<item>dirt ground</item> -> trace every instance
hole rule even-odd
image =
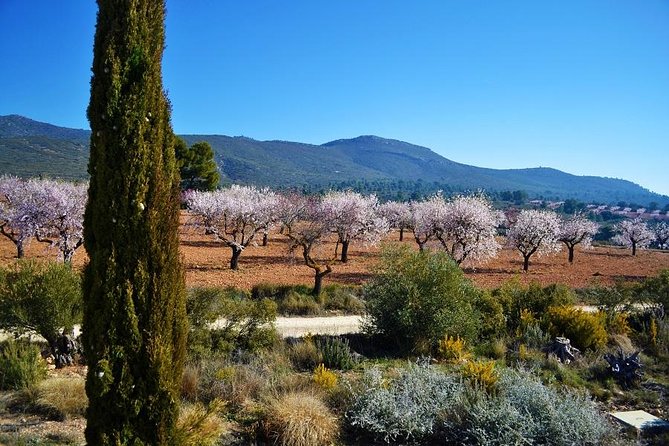
[[[514,277],[526,283],[536,281],[542,284],[561,283],[578,288],[593,284],[611,285],[616,279],[637,280],[657,274],[661,269],[669,269],[669,252],[642,250],[632,257],[630,250],[616,247],[596,247],[589,250],[576,250],[574,264],[568,264],[566,251],[540,257],[532,256],[529,273],[522,272],[522,257],[517,251],[507,248],[499,252],[496,258],[474,268],[466,268],[465,273],[479,286],[493,288]],[[259,283],[300,284],[313,284],[313,271],[304,265],[300,252],[290,253],[287,236],[271,232],[268,246],[250,246],[241,254],[238,271],[230,270],[229,265],[231,251],[220,242],[192,227],[184,224],[180,229],[183,259],[187,286],[231,286],[248,289]],[[378,264],[380,247],[368,247],[352,243],[349,249],[349,261],[345,264],[337,261],[332,264],[333,272],[325,278],[324,283],[362,284],[371,277],[374,266]],[[57,253],[46,245],[33,241],[25,251],[28,258],[55,259]],[[0,237],[0,264],[5,265],[15,262],[16,251],[14,245],[4,237]],[[331,240],[321,246],[320,251],[323,257],[333,257],[335,242]],[[80,248],[74,256],[74,266],[82,268],[87,258],[84,249]],[[397,231],[386,236],[384,243],[400,243]],[[416,248],[410,233],[405,235],[404,243]]]

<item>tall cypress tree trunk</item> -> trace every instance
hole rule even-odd
[[[183,273],[178,254],[179,179],[175,161],[169,106],[162,87],[161,64],[164,42],[164,0],[99,0],[88,118],[92,129],[88,170],[90,175],[89,197],[84,220],[85,247],[90,259],[84,274],[84,302],[83,343],[88,365],[86,388],[88,399],[86,438],[89,445],[169,445],[174,443],[175,426],[178,415],[179,388],[185,353],[186,324]]]

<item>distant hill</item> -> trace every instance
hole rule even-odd
[[[445,158],[427,148],[400,141],[371,136],[337,140],[320,145],[281,141],[259,141],[249,138],[218,135],[181,135],[189,144],[204,140],[211,144],[224,181],[284,188],[310,186],[326,187],[330,185],[358,182],[413,182],[434,183],[435,187],[458,191],[485,190],[489,192],[523,190],[531,196],[557,197],[609,203],[623,201],[644,204],[654,201],[663,206],[669,203],[669,197],[653,193],[630,181],[592,176],[576,176],[551,168],[509,169],[504,170],[481,168],[458,163]],[[0,174],[13,174],[23,176],[43,175],[71,179],[87,178],[86,169],[90,131],[65,128],[31,120],[21,116],[0,116]]]

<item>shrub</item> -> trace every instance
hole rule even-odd
[[[591,349],[596,350],[605,346],[607,341],[607,334],[605,329],[602,315],[598,314],[588,313],[580,309],[568,306],[550,308],[545,316],[545,321],[552,336],[564,336],[568,338],[574,346],[580,349]]]
[[[366,331],[380,335],[388,342],[394,344],[399,351],[406,353],[431,353],[441,338],[446,335],[457,336],[469,340],[476,338],[480,320],[480,314],[474,307],[479,293],[459,268],[446,253],[416,252],[406,246],[384,248],[380,268],[375,276],[363,289],[363,294],[367,307]]]
[[[316,346],[320,354],[321,360],[326,367],[342,370],[351,370],[355,365],[355,361],[352,352],[350,348],[348,339],[328,336],[326,337],[320,337],[316,339]]]
[[[278,308],[280,313],[284,315],[317,315],[320,311],[320,306],[314,298],[313,294],[301,294],[292,290],[281,300]]]
[[[497,394],[491,395],[481,392],[467,392],[459,395],[457,404],[445,415],[444,428],[445,436],[459,444],[476,445],[540,444],[555,445],[601,445],[612,430],[605,417],[588,398],[580,394],[567,391],[557,391],[544,385],[537,379],[527,373],[508,370],[500,378]]]
[[[360,288],[354,288],[349,286],[345,286],[337,284],[332,284],[324,286],[320,298],[323,302],[322,306],[324,310],[333,311],[349,314],[362,314],[365,309],[364,303],[359,296],[361,292]]]
[[[495,362],[491,361],[468,361],[463,365],[462,372],[463,376],[474,386],[482,389],[491,394],[496,388],[499,376],[495,367]]]
[[[659,313],[665,316],[669,313],[669,269],[662,270],[656,277],[648,278],[642,283],[638,292],[641,298],[646,301],[661,307],[661,311]]]
[[[438,350],[438,358],[448,361],[460,362],[467,359],[472,355],[466,350],[465,341],[458,337],[452,337],[447,335],[445,338],[439,341]]]
[[[216,400],[205,406],[201,403],[183,405],[180,411],[179,418],[177,422],[176,444],[186,446],[213,446],[217,444],[221,436],[227,429],[227,423],[217,414],[223,410],[224,406],[222,402]]]
[[[266,430],[276,439],[276,443],[285,446],[310,446],[331,444],[337,437],[339,429],[338,423],[336,418],[322,401],[312,394],[301,392],[290,392],[271,401],[268,407],[265,420]]]
[[[36,403],[39,407],[58,419],[63,420],[72,417],[84,417],[88,402],[85,390],[85,381],[83,377],[77,376],[71,377],[57,377],[42,381],[37,388],[37,398]]]
[[[45,339],[54,354],[59,336],[63,329],[68,331],[81,322],[83,305],[80,275],[65,264],[52,262],[46,263],[39,263],[32,261],[20,261],[7,269],[0,268],[0,330],[10,331],[18,335],[26,333],[37,333]]]
[[[37,345],[21,341],[8,340],[0,343],[0,390],[18,390],[33,387],[46,377],[47,372],[46,365],[40,354],[40,350]]]
[[[338,379],[336,374],[327,369],[324,364],[320,364],[314,371],[313,375],[313,379],[316,384],[320,387],[326,390],[332,390],[337,384]]]
[[[312,337],[308,336],[302,341],[300,341],[295,344],[290,346],[288,353],[291,361],[295,368],[302,371],[311,370],[320,363],[323,362],[321,353],[314,341]]]
[[[374,439],[383,441],[388,444],[403,442],[419,441],[431,435],[440,414],[451,406],[456,395],[461,391],[462,387],[456,380],[425,363],[426,364],[412,364],[400,371],[398,376],[391,380],[384,379],[382,372],[377,368],[372,368],[365,371],[358,388],[353,389],[353,400],[347,415],[349,424],[361,433]]]
[[[258,284],[251,290],[251,295],[254,300],[269,299],[276,303],[279,313],[285,315],[310,315],[321,314],[327,311],[334,311],[349,314],[361,314],[364,310],[364,303],[359,299],[360,289],[349,286],[334,284],[325,286],[318,297],[314,296],[311,289],[303,285],[288,285]]]
[[[268,299],[263,299],[256,301],[249,299],[248,294],[233,288],[222,289],[216,288],[194,288],[188,293],[187,302],[187,312],[189,319],[190,327],[188,347],[190,356],[197,359],[207,356],[214,352],[226,354],[236,349],[254,351],[271,346],[276,342],[277,338],[273,325],[276,315],[276,304]]]
[[[501,287],[493,291],[493,297],[496,297],[502,305],[507,319],[507,327],[510,332],[515,332],[518,327],[521,323],[521,314],[524,309],[534,314],[543,315],[549,308],[557,306],[565,306],[574,304],[576,300],[574,292],[566,286],[555,284],[544,287],[537,283],[532,283],[526,287],[521,284],[517,279],[503,283]]]

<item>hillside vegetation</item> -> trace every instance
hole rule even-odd
[[[199,141],[207,141],[213,148],[223,183],[252,184],[277,188],[301,188],[307,190],[319,190],[325,188],[353,187],[360,182],[400,185],[388,189],[412,192],[416,190],[433,192],[437,190],[456,191],[484,190],[490,192],[521,190],[534,197],[556,198],[611,203],[622,201],[640,203],[656,202],[662,206],[669,204],[669,197],[653,193],[631,181],[591,176],[577,176],[549,168],[507,169],[503,170],[482,168],[458,163],[445,158],[426,148],[400,141],[368,136],[338,140],[319,145],[282,141],[258,141],[250,138],[219,135],[182,135],[189,145]],[[90,131],[69,129],[35,121],[16,115],[0,116],[0,174],[12,174],[22,176],[46,176],[71,179],[82,179],[87,177],[86,169]]]

